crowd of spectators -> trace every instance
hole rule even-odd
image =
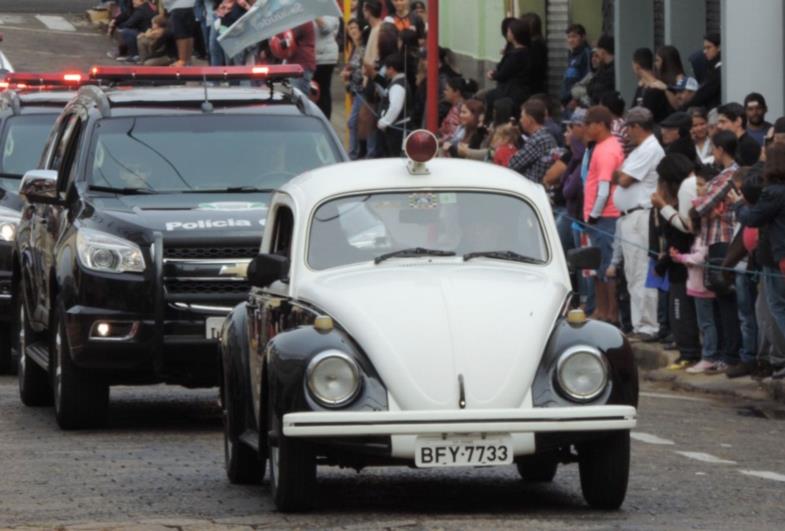
[[[590,46],[584,26],[573,24],[567,28],[568,63],[556,98],[547,94],[547,49],[540,16],[531,13],[502,21],[501,31],[505,44],[497,65],[487,73],[488,90],[461,75],[449,49],[438,50],[440,95],[438,138],[442,156],[486,161],[508,167],[547,189],[564,251],[589,245],[600,248],[603,262],[597,271],[574,274],[575,303],[596,319],[616,324],[635,340],[671,344],[681,355],[669,369],[696,373],[785,378],[785,116],[769,124],[765,96],[751,92],[742,103],[721,101],[721,42],[718,34],[705,35],[703,48],[690,56],[688,71],[676,47],[642,48],[625,58],[638,82],[628,104],[615,87],[616,53],[613,36],[603,34]],[[212,65],[278,62],[300,63],[306,72],[298,87],[309,93],[329,118],[333,98],[330,89],[342,45],[346,56],[339,74],[353,103],[348,120],[350,158],[400,157],[404,134],[425,125],[427,3],[407,0],[355,0],[345,29],[338,18],[322,17],[252,47],[235,57],[225,58],[216,38],[254,4],[253,0],[161,0],[160,5],[144,0],[121,1],[110,31],[117,43],[116,58],[150,64],[190,64],[194,50]]]

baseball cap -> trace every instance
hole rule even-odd
[[[699,86],[698,81],[694,78],[685,76],[680,80],[676,83],[667,87],[672,91],[678,92],[685,91],[689,91],[694,92],[698,90]]]
[[[651,124],[653,121],[653,116],[650,110],[644,107],[638,106],[630,109],[627,113],[625,119],[626,124]]]
[[[562,121],[563,125],[583,124],[585,120],[587,109],[582,107],[577,107],[573,112],[568,119]]]

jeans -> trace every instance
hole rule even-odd
[[[553,208],[553,212],[561,245],[565,255],[570,250],[574,248],[574,244],[572,230],[571,228],[572,222],[567,213],[566,207],[557,207],[559,206]]]
[[[612,260],[617,218],[609,217],[602,217],[597,220],[596,224],[587,226],[586,229],[589,234],[591,245],[600,249],[601,253],[601,263],[600,267],[597,271],[597,278],[602,282],[608,282],[606,272]]]
[[[587,315],[591,315],[596,309],[596,302],[594,284],[593,280],[584,276],[582,272],[578,271],[579,283],[579,292],[581,296],[581,299],[585,301],[585,304],[584,308]],[[582,232],[579,230],[573,229],[573,239],[575,248],[581,248],[581,238]]]
[[[777,369],[785,367],[785,329],[778,326],[772,314],[769,301],[767,285],[765,279],[761,283],[757,302],[756,303],[756,314],[758,319],[759,329],[759,342],[761,353],[761,359],[768,360],[771,366]]]
[[[218,41],[219,33],[213,26],[210,29],[208,44],[208,48],[209,64],[212,66],[224,66],[226,63],[226,58],[221,45]]]
[[[363,100],[356,93],[353,97],[353,99],[350,116],[348,120],[347,125],[349,132],[349,156],[351,160],[358,160],[360,153],[360,144],[358,132],[358,122],[360,110],[363,104]]]
[[[366,158],[371,159],[375,159],[384,157],[386,151],[385,140],[382,134],[378,129],[370,133],[366,141],[367,145],[367,149]]]
[[[719,361],[718,342],[718,332],[716,324],[713,298],[704,298],[694,297],[698,326],[703,336],[702,355],[702,359],[708,361],[715,362]]]
[[[764,284],[767,304],[773,320],[781,336],[785,336],[785,276],[777,269],[768,267],[764,267]]]
[[[742,362],[749,363],[755,363],[757,359],[758,345],[757,347],[758,326],[755,311],[755,302],[757,294],[757,287],[754,279],[751,275],[740,273],[736,275],[735,281],[738,310],[738,317],[740,322],[741,340],[741,348],[739,354]]]
[[[740,326],[738,316],[738,309],[735,292],[730,294],[716,297],[719,309],[720,334],[722,350],[722,361],[728,364],[733,365],[739,363],[739,353],[741,345],[741,341]]]
[[[698,334],[695,304],[686,292],[686,283],[675,283],[671,281],[669,295],[670,322],[672,331],[682,360],[699,361],[701,354],[701,347]]]
[[[117,37],[119,45],[119,49],[120,55],[126,55],[130,57],[139,56],[137,42],[137,37],[139,34],[138,30],[127,28],[122,28],[117,30]]]

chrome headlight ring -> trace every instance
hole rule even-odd
[[[591,401],[601,395],[608,386],[609,378],[609,368],[606,359],[600,351],[594,347],[579,345],[567,349],[559,357],[556,367],[555,379],[559,389],[565,397],[574,402],[583,403]]]
[[[306,386],[311,397],[324,407],[337,408],[345,406],[352,402],[359,394],[362,387],[362,373],[356,361],[352,357],[341,351],[334,349],[329,349],[318,354],[310,360],[306,369]]]

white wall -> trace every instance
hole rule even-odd
[[[785,20],[784,4],[782,0],[722,0],[723,102],[735,101],[741,103],[746,95],[751,92],[759,92],[766,98],[769,110],[767,118],[771,123],[778,117],[785,115],[785,48],[783,27]]]

